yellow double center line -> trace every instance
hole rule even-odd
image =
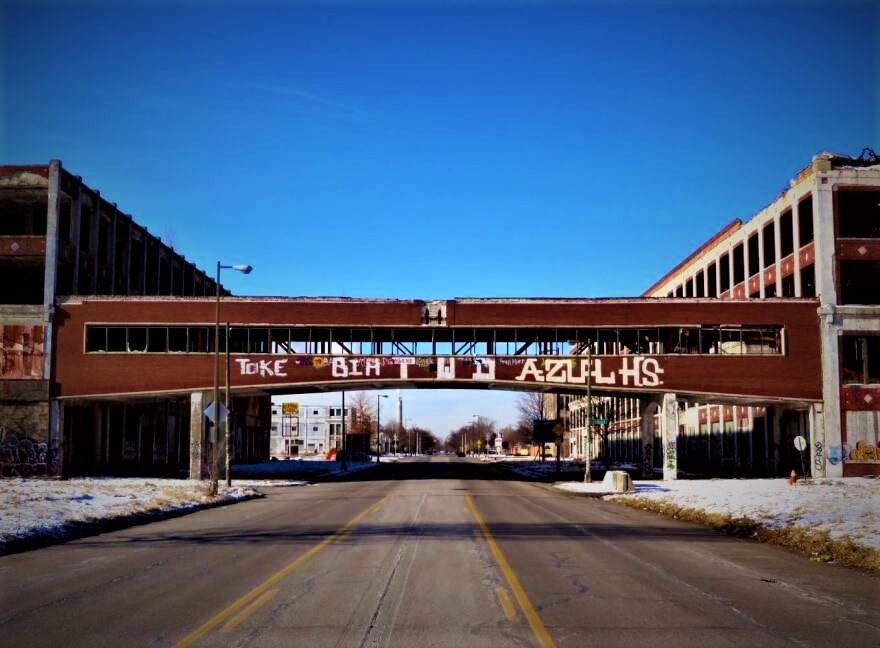
[[[554,644],[543,623],[532,605],[519,581],[496,542],[484,519],[476,507],[470,494],[465,494],[466,503],[478,524],[482,533],[488,544],[489,548],[526,618],[541,648],[554,648]]]
[[[387,495],[378,502],[371,505],[350,520],[342,527],[338,531],[304,553],[209,620],[177,643],[174,648],[187,648],[247,605],[248,609],[244,610],[227,624],[227,631],[239,623],[250,613],[274,596],[277,590],[268,594],[268,590],[294,571],[319,552],[348,533],[352,527],[368,514],[377,511],[388,497]]]

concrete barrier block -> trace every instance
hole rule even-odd
[[[613,492],[633,492],[635,489],[632,479],[628,473],[624,471],[607,471],[603,480],[603,485]]]

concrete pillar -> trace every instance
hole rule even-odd
[[[771,416],[767,416],[767,427],[772,426],[773,453],[772,455],[773,469],[772,471],[774,475],[778,475],[780,469],[781,457],[781,447],[783,442],[782,429],[782,419],[783,409],[778,405],[774,405],[768,408],[765,408],[765,412],[769,412]]]
[[[207,406],[208,399],[204,392],[192,392],[190,398],[190,462],[189,479],[202,479],[204,475],[204,469],[206,465],[206,435],[204,411]]]
[[[81,247],[82,225],[81,227],[83,201],[81,180],[77,187],[77,192],[73,207],[73,211],[71,215],[73,230],[72,240],[74,249],[74,264],[71,294],[80,294],[79,285],[81,257]]]
[[[728,259],[729,295],[728,299],[732,299],[734,295],[735,280],[734,265],[734,245],[728,245]]]
[[[759,296],[761,299],[765,298],[765,293],[764,276],[765,272],[764,235],[764,228],[763,224],[760,224],[757,230],[758,250],[758,264]]]
[[[822,404],[818,416],[825,439],[825,454],[826,458],[825,475],[829,477],[843,477],[843,461],[841,460],[834,464],[826,459],[842,456],[841,411],[840,395],[839,352],[837,334],[839,327],[835,321],[836,309],[831,305],[822,305],[819,310],[820,317],[822,385]]]
[[[775,277],[776,297],[782,297],[782,274],[781,251],[781,232],[779,211],[777,207],[773,221],[774,233],[774,245],[775,267],[776,268]]]
[[[792,229],[793,250],[794,292],[796,298],[802,297],[801,269],[800,250],[801,245],[799,229],[799,215],[798,202],[793,196],[789,203],[792,213]]]
[[[664,450],[663,480],[677,480],[677,445],[678,423],[678,406],[675,394],[667,393],[663,395],[661,409],[661,427]]]
[[[654,417],[658,411],[659,405],[658,401],[640,400],[640,426],[641,448],[642,470],[642,477],[646,479],[653,479],[654,437]]]
[[[823,477],[827,476],[827,470],[828,454],[824,424],[823,408],[821,403],[816,403],[810,406],[808,417],[808,425],[810,449],[810,472],[813,477]],[[842,466],[842,462],[838,460],[838,465]]]
[[[59,459],[59,464],[60,468],[59,475],[62,477],[67,477],[69,473],[69,458],[66,451],[63,437],[64,421],[64,409],[60,402],[56,399],[52,399],[49,404],[49,418],[48,447],[50,450],[54,448]]]

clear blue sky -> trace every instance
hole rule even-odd
[[[61,2],[0,0],[3,34],[0,162],[44,163],[52,157],[205,269],[222,261],[253,263],[255,273],[223,280],[236,294],[410,297],[637,295],[732,218],[748,218],[770,202],[814,153],[829,150],[857,155],[865,145],[879,150],[880,80],[880,12],[877,3],[768,2],[606,3],[272,2],[257,10],[238,2]]]

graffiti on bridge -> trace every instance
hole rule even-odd
[[[529,383],[584,385],[589,382],[598,386],[658,387],[663,384],[662,376],[664,370],[656,358],[635,355],[614,360],[595,358],[591,359],[547,357],[538,358],[413,356],[381,357],[320,356],[273,359],[236,358],[239,376],[258,376],[262,378],[290,378],[292,369],[301,367],[323,372],[330,368],[330,379],[371,378],[382,378],[402,380],[432,378],[439,381],[460,380],[488,381],[507,380]]]
[[[57,449],[44,442],[37,442],[25,437],[20,438],[15,434],[6,432],[4,428],[0,428],[0,476],[7,477],[53,476],[59,474],[60,464],[60,458]]]

